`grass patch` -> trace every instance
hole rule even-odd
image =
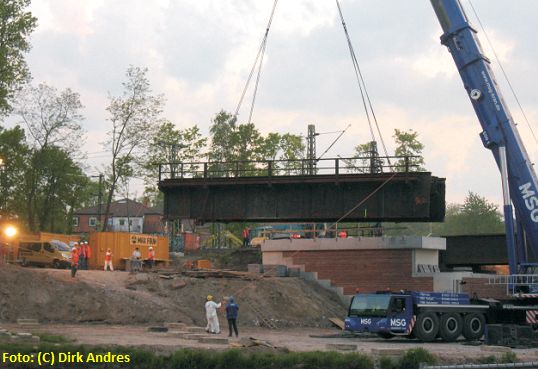
[[[35,335],[40,337],[40,342],[44,343],[61,344],[71,343],[73,341],[61,335],[57,335],[46,333],[32,333]]]

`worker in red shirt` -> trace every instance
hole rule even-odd
[[[79,258],[79,249],[77,248],[78,244],[76,241],[71,251],[71,277],[74,278],[76,274],[78,268]]]
[[[148,249],[148,256],[147,258],[149,269],[151,269],[154,267],[155,261],[155,252],[152,246],[151,245]]]
[[[347,238],[348,236],[347,231],[343,230],[339,232],[338,235],[339,238]]]
[[[105,253],[105,258],[104,271],[108,271],[107,270],[109,267],[110,271],[114,271],[112,261],[112,253],[110,248],[108,248],[106,254]]]

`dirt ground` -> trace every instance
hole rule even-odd
[[[335,295],[313,283],[297,278],[263,278],[253,281],[230,278],[197,278],[181,277],[170,279],[161,279],[157,273],[130,274],[122,271],[108,272],[97,270],[79,271],[73,280],[70,276],[70,271],[40,268],[26,268],[10,265],[2,265],[0,272],[0,322],[14,322],[20,318],[37,319],[41,322],[72,323],[86,322],[90,323],[127,324],[139,323],[180,322],[197,325],[205,324],[204,304],[207,295],[212,294],[217,302],[227,296],[233,295],[240,305],[241,318],[238,325],[249,326],[260,325],[261,318],[270,319],[277,327],[330,327],[329,317],[345,317],[346,309]]]
[[[467,345],[463,342],[449,343],[427,343],[399,338],[388,340],[366,335],[351,338],[331,337],[342,333],[328,322],[329,317],[345,318],[346,309],[334,294],[313,283],[297,278],[263,278],[252,281],[230,278],[191,278],[179,275],[171,279],[163,279],[156,273],[130,274],[126,272],[79,271],[73,280],[70,276],[70,271],[41,268],[24,268],[12,265],[0,265],[0,328],[6,328],[12,332],[43,332],[64,336],[76,344],[136,346],[163,352],[169,352],[185,347],[217,349],[222,350],[231,346],[220,344],[204,344],[165,333],[149,332],[146,328],[168,322],[182,322],[189,326],[205,327],[206,322],[203,305],[208,294],[212,294],[217,301],[226,296],[234,295],[240,306],[239,328],[241,337],[255,337],[287,350],[296,351],[332,350],[327,344],[354,344],[360,352],[376,355],[397,354],[411,348],[422,347],[452,362],[462,362],[484,356],[501,356],[506,349]],[[513,350],[521,361],[538,361],[538,348]],[[19,318],[36,319],[41,323],[37,326],[20,326],[15,323]],[[260,327],[261,314],[279,329]],[[228,329],[220,311],[223,332]]]
[[[399,339],[386,340],[373,336],[366,335],[354,338],[328,338],[340,333],[336,328],[287,328],[275,330],[257,327],[240,327],[240,337],[252,337],[269,343],[278,348],[293,351],[327,351],[334,350],[326,344],[351,344],[357,347],[354,351],[376,356],[397,356],[403,354],[406,350],[418,347],[422,347],[446,361],[454,363],[465,363],[481,357],[492,356],[502,356],[508,349],[503,347],[481,346],[466,345],[463,341],[452,343],[437,342],[433,343],[422,343],[418,341],[403,338]],[[155,352],[167,353],[182,348],[200,348],[216,350],[227,350],[231,345],[215,344],[206,344],[191,340],[174,337],[172,333],[147,332],[147,326],[139,325],[69,324],[46,324],[34,327],[22,327],[15,324],[2,324],[2,327],[14,332],[46,333],[63,336],[71,340],[75,344],[107,346],[113,345],[122,346],[135,346],[145,348]],[[520,361],[538,361],[538,349],[512,349]],[[234,337],[228,342],[236,344],[240,340]],[[223,332],[216,337],[226,338],[227,334]],[[223,331],[227,329],[224,325]]]

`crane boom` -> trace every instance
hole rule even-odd
[[[524,245],[524,239],[534,255],[538,257],[538,181],[530,160],[512,117],[498,86],[488,58],[484,54],[477,36],[477,31],[471,26],[459,0],[430,0],[444,33],[441,37],[441,43],[448,47],[482,128],[480,136],[485,147],[490,149],[501,172],[504,195],[504,207],[508,254],[511,274],[517,273],[517,267],[526,264],[528,260],[527,250]],[[516,218],[523,227],[526,237],[518,234],[518,244],[514,243],[514,228],[511,202],[514,206]]]

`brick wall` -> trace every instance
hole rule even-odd
[[[333,250],[311,251],[289,251],[283,252],[283,256],[292,258],[295,265],[304,265],[305,272],[317,272],[319,279],[329,279],[334,286],[342,287],[345,294],[354,294],[356,289],[366,292],[389,289],[394,290],[405,290],[433,291],[433,277],[412,277],[412,250],[401,249],[383,250],[377,250]]]
[[[463,282],[466,282],[462,286],[462,292],[466,292],[472,297],[475,292],[478,297],[485,298],[504,299],[507,297],[506,290],[506,285],[491,285],[487,284],[489,279],[483,278],[463,278]]]

